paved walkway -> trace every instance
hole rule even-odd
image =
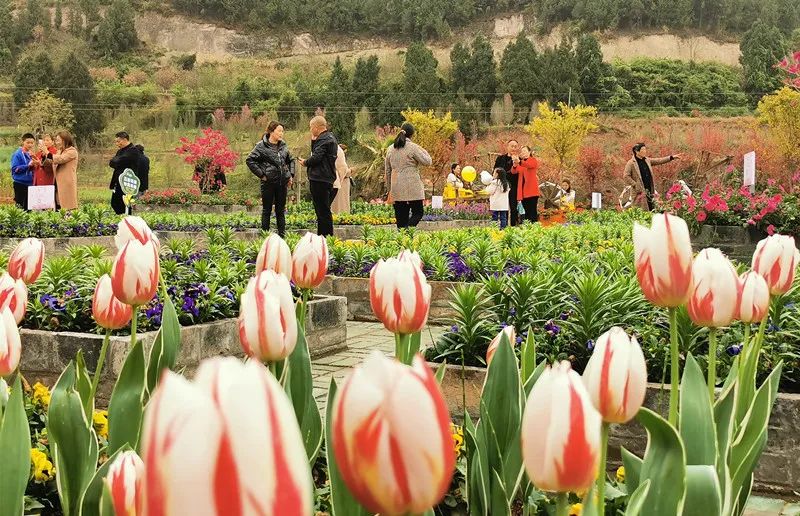
[[[327,400],[326,398],[331,376],[340,383],[354,366],[360,363],[374,350],[378,350],[390,356],[394,355],[394,336],[379,323],[350,322],[348,324],[348,341],[349,349],[343,352],[313,360],[314,394],[324,418]],[[746,516],[800,516],[800,504],[790,503],[776,499],[752,497],[744,514]],[[446,327],[434,326],[427,328],[422,337],[422,349],[428,347],[446,331]]]

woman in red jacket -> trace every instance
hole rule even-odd
[[[513,168],[518,175],[517,201],[522,203],[525,212],[524,219],[534,223],[538,221],[538,200],[540,193],[538,174],[539,161],[536,157],[532,156],[530,147],[522,146],[520,153],[520,162]]]

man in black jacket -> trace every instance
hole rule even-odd
[[[519,144],[516,140],[512,139],[507,142],[506,149],[507,153],[503,155],[498,156],[495,162],[494,168],[500,168],[505,169],[510,188],[509,191],[509,199],[512,201],[509,207],[510,215],[510,226],[517,226],[520,222],[516,202],[517,197],[518,179],[518,174],[513,172],[513,167],[519,163],[519,154],[520,148]]]
[[[292,184],[295,171],[295,163],[287,145],[283,140],[283,126],[276,122],[271,122],[261,141],[256,145],[246,160],[249,170],[261,180],[262,210],[261,229],[269,232],[272,208],[274,204],[278,235],[283,238],[285,234],[285,210],[288,190]]]
[[[317,234],[323,236],[333,236],[333,224],[331,208],[331,203],[333,199],[333,185],[336,179],[336,170],[335,165],[338,149],[338,143],[333,134],[328,131],[326,118],[316,115],[310,122],[310,130],[312,138],[311,148],[312,154],[308,159],[300,160],[301,166],[307,167],[311,196],[317,218]]]
[[[109,161],[109,167],[113,169],[113,172],[110,184],[110,188],[113,192],[111,199],[111,206],[117,215],[121,215],[126,213],[126,206],[123,199],[124,195],[118,179],[125,169],[130,169],[138,175],[138,170],[141,153],[130,141],[128,132],[118,132],[115,136],[115,144],[118,150],[113,158]]]
[[[139,193],[141,194],[145,192],[149,189],[149,181],[150,161],[149,157],[145,155],[145,150],[142,144],[138,144],[134,146],[140,153],[137,176],[140,180],[140,184]]]

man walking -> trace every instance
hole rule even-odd
[[[317,234],[321,236],[333,236],[333,222],[331,208],[333,197],[333,186],[337,178],[335,165],[338,151],[338,143],[333,134],[328,131],[327,121],[321,116],[315,116],[309,123],[312,140],[311,147],[312,154],[309,158],[299,160],[300,165],[306,167],[309,181],[310,191],[317,219]]]
[[[130,141],[130,135],[126,132],[122,131],[115,134],[115,144],[118,149],[114,157],[110,161],[108,166],[113,169],[110,187],[112,191],[111,206],[116,214],[121,215],[126,213],[126,206],[124,200],[124,194],[119,183],[119,178],[125,169],[130,169],[138,176],[138,170],[141,153]]]
[[[507,153],[497,157],[495,162],[494,169],[501,168],[505,170],[510,188],[509,195],[509,199],[517,200],[518,174],[513,171],[514,167],[520,163],[519,152],[520,154],[520,145],[516,140],[510,139],[506,145],[506,149]],[[510,215],[510,225],[515,226],[520,224],[520,216],[516,205],[512,204],[509,209]]]
[[[139,150],[140,154],[138,165],[137,177],[139,178],[140,182],[139,194],[145,193],[149,188],[149,181],[150,161],[149,157],[145,155],[145,150],[142,144],[138,144],[134,146]]]
[[[42,163],[32,155],[36,143],[34,135],[29,133],[22,135],[20,147],[13,154],[11,158],[11,173],[12,177],[15,203],[21,208],[28,211],[28,187],[33,185],[34,170]]]

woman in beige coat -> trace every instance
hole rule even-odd
[[[350,213],[350,204],[351,170],[348,166],[345,155],[346,147],[343,145],[339,145],[335,165],[337,177],[338,190],[331,207],[332,213]]]
[[[652,167],[670,162],[680,158],[679,154],[658,158],[649,158],[646,145],[643,143],[638,143],[632,148],[633,156],[626,165],[624,175],[627,184],[633,188],[633,197],[638,200],[643,192],[648,211],[653,211],[654,207],[654,200],[655,182]]]
[[[424,215],[423,201],[425,197],[424,187],[418,167],[431,166],[432,158],[426,150],[412,141],[415,130],[412,124],[404,123],[393,144],[389,149],[385,161],[385,168],[386,180],[394,207],[397,228],[416,227]]]
[[[60,131],[56,137],[55,143],[58,151],[52,158],[55,177],[57,199],[61,209],[66,210],[73,210],[78,208],[77,180],[78,152],[74,145],[72,135],[66,131]]]

